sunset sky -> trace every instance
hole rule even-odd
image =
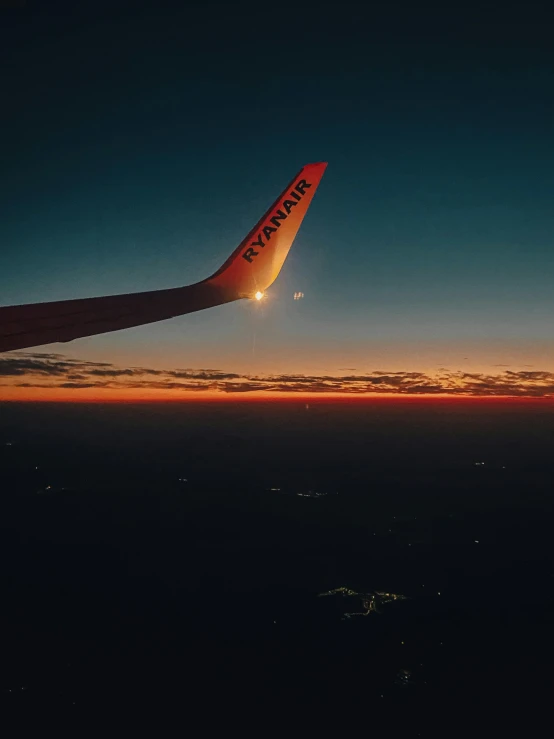
[[[217,270],[299,168],[308,161],[329,161],[328,169],[282,272],[261,304],[243,301],[140,328],[0,356],[0,399],[128,399],[210,397],[268,397],[377,394],[544,397],[554,395],[554,290],[554,155],[551,94],[554,66],[547,29],[535,28],[529,38],[511,13],[444,18],[380,11],[371,25],[343,7],[241,10],[241,5],[144,12],[139,8],[110,14],[59,3],[60,12],[21,10],[6,14],[1,49],[7,115],[1,145],[0,304],[7,305],[159,289],[193,283]],[[209,20],[214,11],[229,17],[215,29]]]

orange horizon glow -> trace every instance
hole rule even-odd
[[[120,393],[109,389],[98,389],[30,388],[4,387],[0,399],[0,403],[94,403],[117,404],[160,403],[220,403],[224,404],[233,403],[282,402],[304,404],[330,403],[334,402],[354,404],[382,403],[399,402],[412,404],[451,403],[461,404],[468,403],[491,404],[514,403],[519,405],[526,403],[548,405],[554,402],[554,397],[538,397],[507,395],[460,395],[444,393],[427,394],[377,393],[358,394],[334,392],[325,393],[273,392],[226,393],[219,391],[191,391],[187,392],[155,389],[136,392],[129,390]]]
[[[182,403],[215,402],[219,403],[294,402],[343,402],[354,403],[447,401],[461,403],[473,400],[480,402],[534,401],[546,403],[554,398],[554,371],[531,368],[509,369],[502,365],[487,372],[454,371],[443,368],[433,371],[389,371],[375,370],[371,372],[342,369],[352,374],[319,373],[315,374],[288,373],[278,374],[245,373],[215,369],[164,369],[148,366],[118,366],[112,362],[82,359],[55,353],[35,353],[21,352],[0,356],[0,402],[121,403],[142,403],[147,402]]]

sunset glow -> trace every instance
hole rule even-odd
[[[472,372],[446,369],[419,371],[378,370],[325,373],[271,373],[201,369],[124,366],[111,362],[82,359],[54,353],[11,352],[0,357],[0,400],[79,402],[198,401],[324,399],[348,400],[353,402],[377,399],[431,399],[438,398],[467,399],[528,399],[548,401],[554,398],[554,372],[529,369],[498,369]]]

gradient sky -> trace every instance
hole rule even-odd
[[[506,373],[554,372],[553,316],[554,312],[554,102],[554,67],[549,24],[537,15],[526,17],[482,4],[478,13],[379,8],[341,3],[328,8],[286,3],[257,8],[207,3],[155,10],[157,3],[113,4],[110,13],[87,3],[49,3],[50,11],[2,11],[0,46],[4,104],[0,190],[0,304],[6,305],[166,288],[194,282],[217,270],[302,164],[323,159],[330,164],[283,270],[263,305],[242,302],[148,326],[43,348],[76,360],[159,370],[210,368],[247,377],[307,375],[315,378],[420,372],[433,381],[437,373],[501,378]],[[6,372],[0,397],[25,397],[37,376]],[[306,294],[302,301],[293,301],[295,290]]]

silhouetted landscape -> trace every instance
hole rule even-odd
[[[54,712],[163,710],[164,715],[206,716],[212,722],[308,719],[314,725],[343,715],[349,724],[379,722],[420,732],[457,713],[494,717],[508,700],[530,708],[547,704],[551,681],[554,574],[551,411],[547,406],[509,402],[495,404],[391,403],[245,403],[109,405],[3,404],[0,408],[2,595],[2,654],[0,685],[4,708]]]

